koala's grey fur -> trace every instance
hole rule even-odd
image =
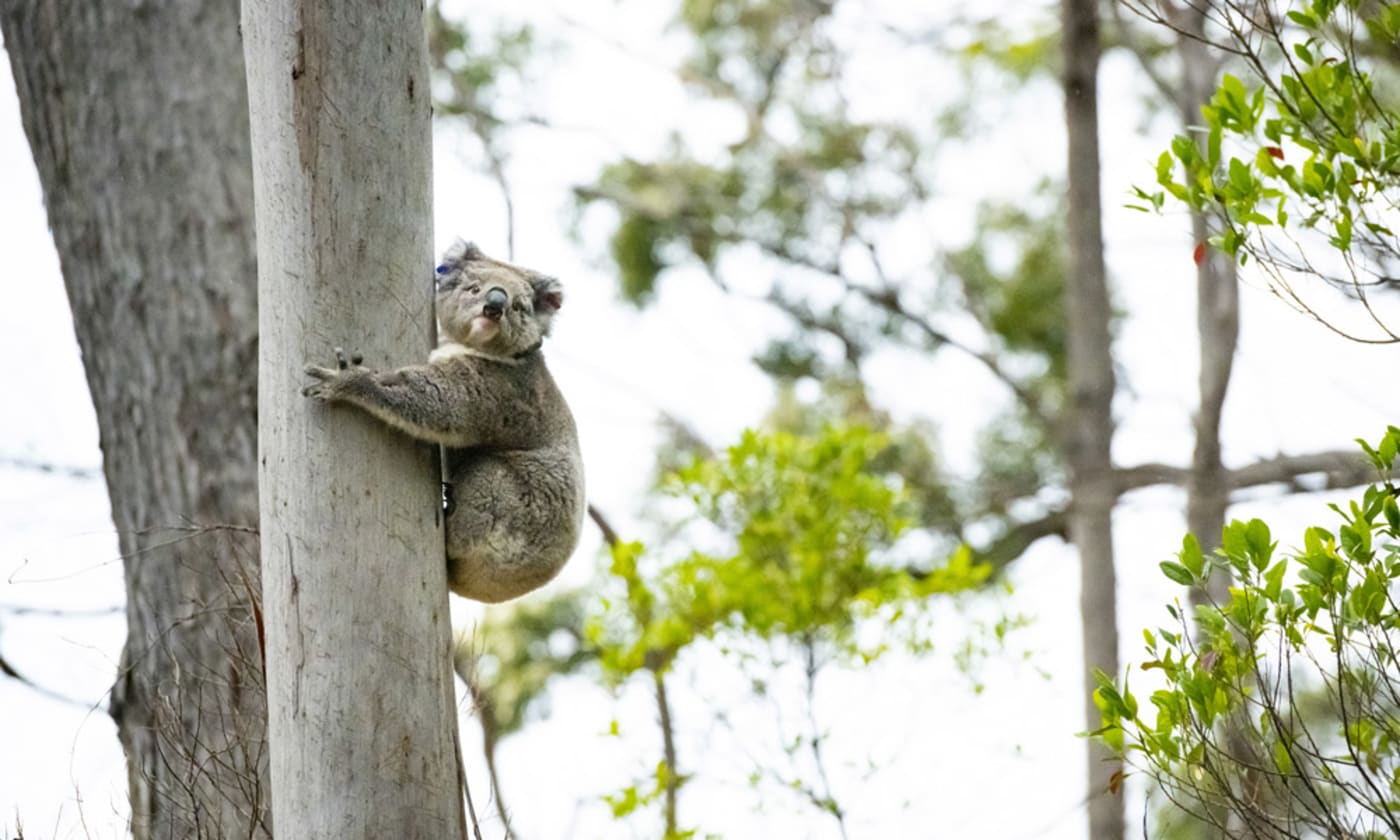
[[[563,297],[557,279],[487,257],[474,245],[459,240],[446,252],[438,269],[436,306],[442,342],[426,363],[382,373],[347,361],[339,349],[336,369],[307,365],[304,371],[317,381],[303,389],[303,394],[320,401],[351,403],[412,437],[446,446],[453,505],[445,520],[449,587],[460,596],[495,603],[528,593],[554,578],[577,546],[585,506],[583,470],[574,420],[544,363],[540,347]]]

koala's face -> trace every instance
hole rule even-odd
[[[562,288],[557,280],[527,269],[487,257],[475,245],[458,240],[445,254],[437,270],[437,313],[440,331],[449,340],[495,355],[514,356],[536,347],[548,332],[551,319],[562,305]]]

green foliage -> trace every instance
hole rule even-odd
[[[669,777],[671,772],[666,762],[662,761],[657,764],[654,771],[648,778],[625,787],[617,793],[604,795],[604,800],[611,810],[614,819],[623,820],[646,808],[656,805],[665,798],[668,788]],[[662,840],[689,840],[697,835],[697,830],[691,829],[666,828],[662,835]]]
[[[977,208],[976,236],[971,243],[946,255],[943,261],[950,281],[956,284],[969,311],[1009,350],[1040,368],[1038,387],[1051,391],[1057,400],[1061,395],[1066,375],[1067,321],[1064,306],[1066,259],[1064,243],[1062,186],[1045,183],[1037,196],[1050,199],[1039,213],[1031,211],[1029,202],[983,204]],[[1014,254],[1014,261],[1004,269],[993,265],[990,254]]]
[[[734,538],[734,552],[717,555],[695,554],[677,566],[679,590],[685,594],[684,608],[700,625],[732,627],[765,639],[780,634],[821,638],[845,655],[871,656],[876,652],[859,650],[853,630],[858,620],[877,617],[884,608],[908,605],[931,594],[952,592],[978,584],[986,571],[972,567],[965,553],[955,554],[947,566],[913,575],[905,569],[875,562],[880,553],[888,554],[910,523],[904,514],[904,496],[873,468],[889,441],[858,427],[830,429],[813,438],[750,432],[719,461],[698,462],[677,476],[679,490],[688,494],[701,515]]]
[[[678,158],[654,164],[624,161],[607,166],[594,187],[578,190],[580,203],[604,202],[613,204],[619,213],[619,222],[610,242],[611,252],[620,273],[620,287],[625,301],[640,305],[649,301],[660,273],[676,260],[663,256],[669,251],[692,255],[712,266],[720,240],[732,240],[737,235],[733,209],[749,188],[741,172],[712,167]]]
[[[1028,199],[979,205],[973,240],[941,257],[933,247],[910,264],[907,245],[888,247],[906,224],[927,232],[936,213],[927,158],[943,141],[926,110],[875,118],[870,109],[853,107],[852,69],[859,63],[845,31],[830,24],[835,4],[802,0],[706,0],[683,3],[676,28],[689,38],[681,76],[715,113],[733,115],[734,138],[708,147],[679,136],[651,160],[617,159],[575,192],[580,208],[604,211],[614,222],[610,245],[623,299],[642,307],[654,299],[659,283],[675,266],[700,266],[721,287],[741,297],[759,297],[790,318],[793,327],[755,355],[791,408],[793,383],[863,382],[867,359],[882,351],[972,355],[1013,394],[1009,404],[990,402],[977,464],[964,476],[951,474],[939,454],[934,424],[875,422],[856,401],[822,398],[811,407],[824,420],[866,423],[892,436],[919,525],[934,532],[940,549],[970,542],[1002,567],[1038,538],[1054,533],[1053,512],[1037,501],[1046,488],[1063,484],[1054,428],[1065,397],[1065,260],[1061,185],[1047,182]],[[949,73],[983,62],[1027,72],[1052,54],[1054,19],[1038,15],[1030,26],[1013,33],[998,19],[970,25],[966,50],[947,52]],[[969,113],[992,98],[970,83],[953,85],[946,95]],[[930,415],[947,407],[934,387],[926,410]],[[908,48],[908,34],[886,33],[891,44]],[[751,271],[755,256],[772,271]],[[884,253],[900,254],[897,272]]]
[[[1195,815],[1234,836],[1396,836],[1400,827],[1400,611],[1392,595],[1400,583],[1400,509],[1389,477],[1400,442],[1400,428],[1392,426],[1376,446],[1362,444],[1385,479],[1344,507],[1331,505],[1342,521],[1334,530],[1318,526],[1304,530],[1301,547],[1281,554],[1266,523],[1233,521],[1223,531],[1221,549],[1207,558],[1189,535],[1176,561],[1161,563],[1162,573],[1177,584],[1203,586],[1214,568],[1228,568],[1236,582],[1226,603],[1201,605],[1190,615],[1178,604],[1168,607],[1174,625],[1144,632],[1147,659],[1140,668],[1159,674],[1165,685],[1149,695],[1155,716],[1149,716],[1127,685],[1100,673],[1094,697],[1105,723],[1096,735],[1125,758],[1144,766],[1173,803],[1202,803]]]
[[[860,426],[823,426],[807,434],[750,431],[723,453],[698,457],[668,476],[661,485],[689,524],[653,548],[621,540],[610,547],[608,585],[586,625],[585,639],[598,654],[607,678],[617,684],[648,671],[663,710],[665,676],[689,648],[708,643],[748,676],[756,696],[767,694],[772,669],[783,668],[780,654],[767,667],[747,653],[755,649],[798,651],[803,662],[809,705],[819,669],[831,662],[866,665],[898,644],[917,652],[930,647],[927,622],[933,595],[950,595],[979,587],[991,573],[963,547],[937,567],[910,566],[901,552],[901,539],[911,529],[911,503],[902,478],[896,441]],[[622,818],[660,801],[686,779],[665,760],[655,776],[640,780],[607,799]],[[816,787],[799,776],[779,780],[828,815],[841,820],[841,810],[824,783]],[[799,749],[812,751],[819,766],[822,732],[814,730],[783,746],[790,760]],[[669,738],[670,712],[661,710],[664,738]],[[798,410],[794,425],[811,420]],[[1011,622],[997,625],[998,641]],[[758,779],[774,775],[766,766]]]
[[[1034,413],[1026,404],[1017,402],[985,424],[979,436],[979,468],[960,514],[964,518],[997,517],[1016,501],[1032,498],[1043,488],[1063,482],[1063,468],[1045,420],[1063,409],[1067,379],[1067,320],[1064,297],[1067,274],[1061,185],[1045,182],[1029,202],[986,202],[977,208],[976,234],[971,242],[943,256],[943,284],[986,331],[1005,370],[1015,371],[1018,385],[1033,398]]]
[[[1037,20],[1031,32],[1009,30],[1001,17],[977,21],[973,26],[973,38],[959,51],[971,66],[987,62],[1006,73],[1019,84],[1024,84],[1034,78],[1054,75],[1059,72],[1061,38],[1052,19]]]
[[[744,130],[718,157],[675,137],[668,152],[652,163],[624,159],[605,168],[595,184],[576,190],[579,206],[608,205],[618,216],[610,250],[620,270],[623,299],[640,304],[646,302],[665,268],[691,257],[713,273],[723,248],[755,245],[768,253],[808,265],[833,265],[842,246],[863,223],[895,216],[924,194],[914,170],[920,150],[910,131],[902,125],[853,119],[837,83],[843,56],[829,41],[823,27],[832,4],[802,0],[698,0],[683,3],[679,23],[693,38],[693,49],[680,71],[693,90],[741,116]]]
[[[1156,163],[1157,191],[1135,189],[1141,209],[1161,210],[1168,195],[1215,220],[1209,243],[1245,264],[1252,256],[1282,288],[1288,288],[1288,275],[1302,273],[1346,285],[1356,294],[1377,283],[1393,282],[1400,245],[1392,228],[1400,184],[1400,126],[1394,101],[1376,81],[1394,41],[1395,14],[1393,5],[1317,0],[1286,12],[1291,26],[1271,31],[1263,40],[1273,51],[1261,51],[1256,40],[1235,43],[1256,76],[1253,83],[1226,73],[1210,103],[1202,108],[1203,125],[1197,136],[1177,136]],[[1335,253],[1326,258],[1310,245],[1315,238]],[[1282,16],[1276,7],[1261,13]]]
[[[886,468],[877,469],[890,450],[891,440],[860,427],[827,427],[814,436],[749,431],[740,442],[715,459],[698,459],[673,476],[666,489],[685,501],[723,551],[691,550],[678,559],[661,560],[638,543],[622,543],[612,548],[610,573],[622,590],[589,625],[589,639],[600,649],[605,667],[620,676],[666,663],[693,641],[726,632],[763,640],[786,636],[820,646],[842,659],[867,662],[885,652],[885,640],[903,630],[907,642],[916,646],[922,641],[913,619],[929,595],[955,593],[981,584],[990,572],[963,550],[935,569],[911,568],[895,564],[897,541],[909,529],[908,496]],[[857,628],[870,620],[888,627],[876,647],[860,644]]]
[[[908,515],[918,528],[935,530],[944,534],[955,534],[962,518],[935,445],[937,430],[927,420],[899,424],[885,411],[871,404],[863,383],[858,379],[833,375],[821,380],[819,394],[812,400],[799,399],[795,386],[785,382],[778,385],[776,402],[765,419],[764,427],[804,436],[818,436],[833,422],[865,427],[881,436],[887,443],[873,458],[869,469],[898,484],[906,497]],[[957,546],[958,540],[939,540],[950,553]]]

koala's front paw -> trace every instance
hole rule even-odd
[[[334,351],[337,365],[335,369],[323,367],[313,364],[304,365],[304,373],[317,381],[307,385],[301,390],[303,396],[323,401],[335,400],[349,375],[361,367],[363,357],[358,353],[347,356],[342,348],[336,347]]]
[[[303,396],[323,401],[335,399],[336,386],[341,374],[338,370],[326,368],[307,363],[304,367],[304,373],[317,381],[303,387],[301,392]]]

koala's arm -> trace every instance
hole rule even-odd
[[[357,366],[347,367],[342,354],[338,351],[341,367],[336,369],[307,365],[304,372],[317,381],[303,388],[303,395],[322,401],[348,403],[361,409],[391,426],[415,438],[449,447],[467,447],[493,443],[509,445],[513,441],[500,439],[508,431],[500,421],[503,412],[511,412],[511,404],[516,401],[507,384],[494,377],[483,376],[470,365],[417,365],[384,372]]]

